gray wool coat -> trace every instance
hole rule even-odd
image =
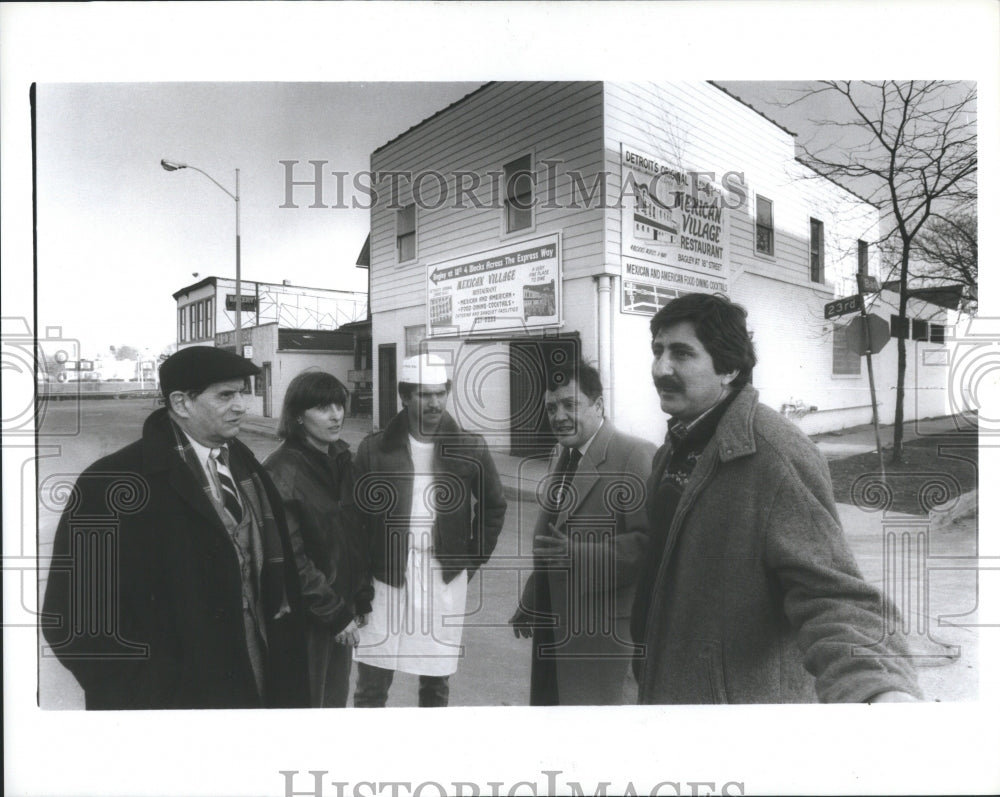
[[[888,634],[888,617],[899,618],[896,608],[862,578],[845,538],[835,505],[828,465],[818,449],[794,424],[758,402],[757,390],[747,385],[726,411],[693,472],[671,524],[653,584],[640,667],[639,703],[653,704],[829,702],[862,702],[883,691],[898,690],[921,696],[901,634]],[[646,495],[653,496],[670,453],[667,444],[656,453]]]

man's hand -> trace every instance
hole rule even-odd
[[[519,606],[512,617],[508,621],[512,628],[516,638],[531,638],[533,633],[530,615]]]
[[[533,549],[534,554],[545,559],[557,559],[566,558],[569,554],[569,540],[564,530],[558,528],[550,522],[548,525],[549,535],[539,535],[534,538]]]

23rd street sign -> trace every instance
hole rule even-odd
[[[857,294],[827,303],[824,307],[824,318],[828,319],[860,311],[862,308],[862,299],[860,295]]]

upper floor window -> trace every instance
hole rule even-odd
[[[193,306],[194,314],[194,331],[193,338],[199,340],[204,337],[203,318],[203,302],[198,302]]]
[[[412,203],[396,211],[396,234],[398,262],[402,263],[416,258],[416,205]]]
[[[809,251],[810,263],[810,281],[817,283],[825,283],[824,260],[824,226],[822,221],[810,218],[810,247]]]
[[[868,247],[868,242],[859,239],[857,243],[858,251],[858,274],[864,276],[869,276]]]
[[[758,194],[756,198],[756,224],[755,249],[758,253],[774,256],[774,238],[773,205],[772,201]]]
[[[505,203],[505,224],[507,233],[532,227],[533,222],[533,195],[534,179],[531,169],[531,155],[526,155],[504,165]]]
[[[205,300],[204,306],[205,308],[205,334],[207,338],[213,338],[215,334],[213,314],[213,297]]]

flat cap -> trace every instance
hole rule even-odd
[[[164,397],[168,397],[172,391],[200,391],[215,383],[236,379],[259,374],[261,370],[253,362],[227,350],[208,346],[193,346],[178,351],[166,359],[159,368],[160,389]]]

